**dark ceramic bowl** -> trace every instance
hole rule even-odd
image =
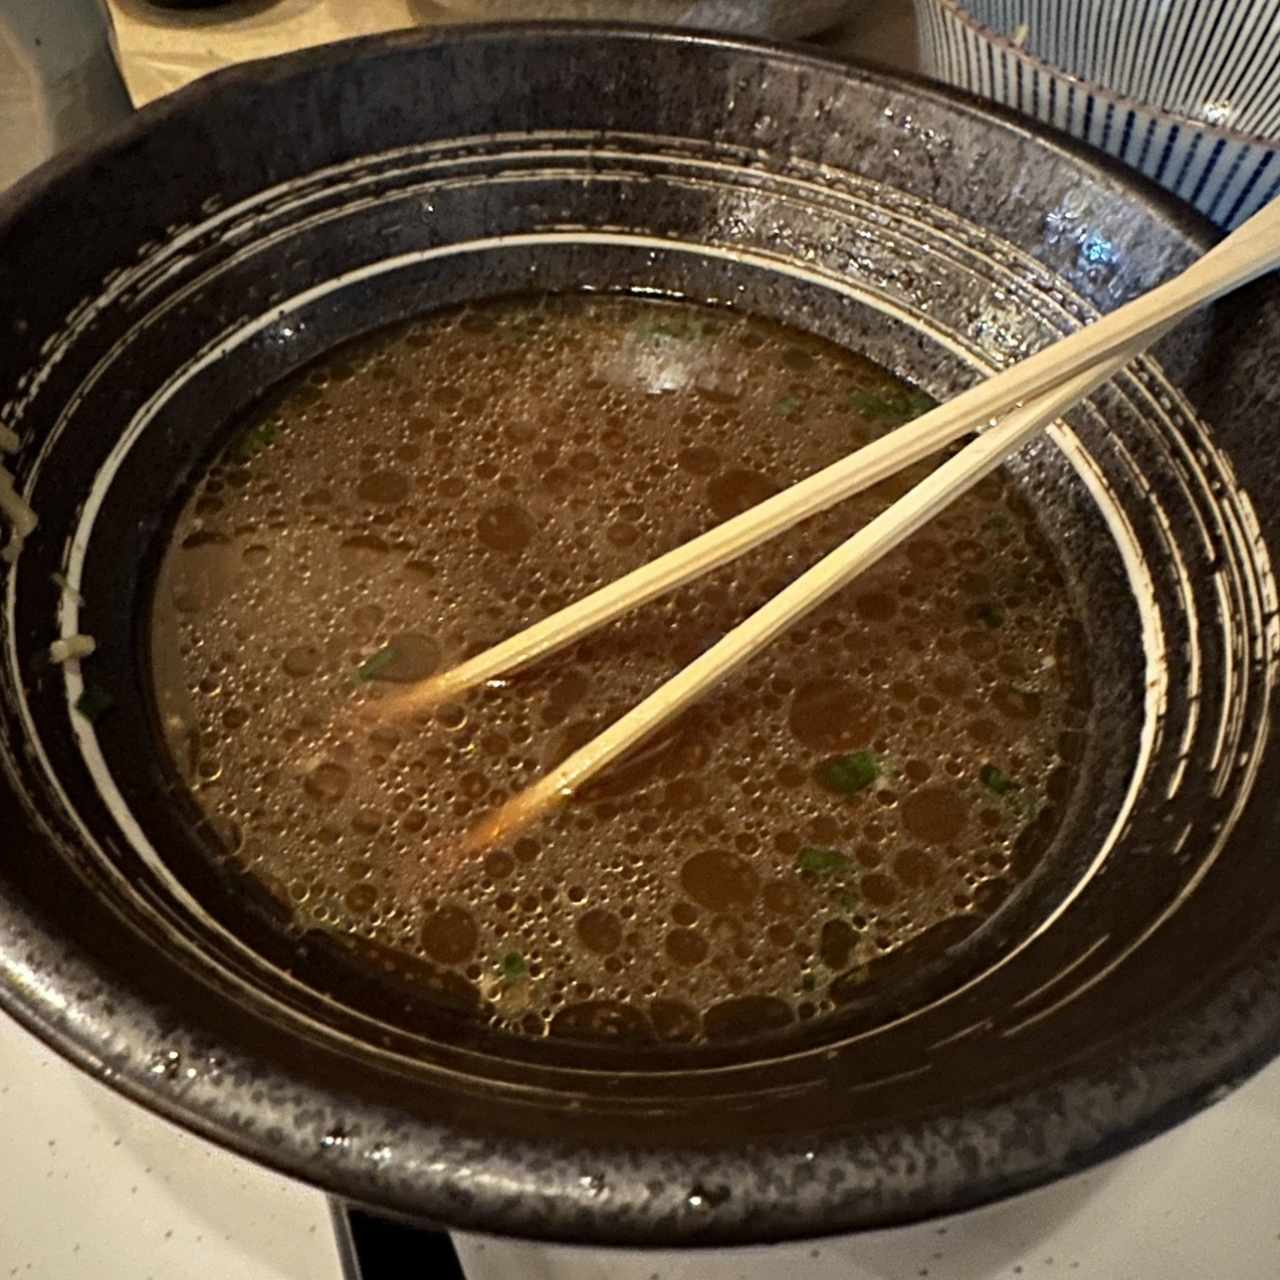
[[[7,577],[0,672],[0,1004],[75,1062],[145,1105],[223,1144],[358,1201],[452,1225],[567,1240],[657,1244],[761,1241],[895,1223],[976,1204],[1096,1161],[1188,1115],[1270,1057],[1280,1036],[1280,922],[1274,854],[1280,763],[1269,729],[1277,643],[1272,552],[1280,533],[1280,468],[1265,441],[1279,410],[1280,299],[1269,280],[1198,316],[1010,464],[1068,570],[1088,645],[1096,711],[1079,785],[1036,873],[977,929],[955,931],[931,964],[902,952],[837,1017],[743,1044],[684,1048],[503,1040],[431,998],[432,972],[376,976],[322,937],[300,947],[217,870],[159,743],[143,639],[154,569],[178,502],[244,405],[309,358],[373,326],[459,301],[533,288],[654,291],[740,307],[852,345],[942,397],[1169,276],[1210,242],[1204,226],[1078,149],[941,90],[762,44],[642,30],[558,27],[414,34],[334,46],[220,74],[150,109],[98,145],[45,168],[0,204],[0,412],[23,439],[14,466],[42,524]],[[68,711],[79,677],[40,668],[50,638],[80,627],[101,639],[92,672],[117,702],[96,728]],[[57,588],[55,572],[82,589],[83,605]]]

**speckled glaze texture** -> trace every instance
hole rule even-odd
[[[774,1240],[906,1221],[1007,1195],[1113,1153],[1206,1104],[1272,1055],[1280,1042],[1280,908],[1273,859],[1280,771],[1269,728],[1277,645],[1272,557],[1280,527],[1280,465],[1266,438],[1279,406],[1280,297],[1267,280],[1197,317],[1011,464],[1066,565],[1089,646],[1095,713],[1081,781],[1032,878],[934,964],[886,974],[834,1019],[745,1044],[692,1047],[506,1040],[423,999],[433,976],[371,982],[330,937],[293,938],[209,859],[203,832],[159,748],[143,640],[153,571],[185,489],[260,391],[333,344],[400,317],[529,288],[643,290],[745,308],[858,347],[936,395],[948,394],[1172,274],[1211,242],[1205,226],[1093,158],[951,93],[761,44],[671,32],[561,26],[413,34],[326,48],[214,76],[143,114],[98,146],[50,165],[0,203],[0,415],[23,439],[14,465],[42,523],[6,580],[0,676],[0,1003],[71,1059],[142,1103],[213,1139],[354,1200],[439,1223],[549,1239],[666,1245]],[[100,638],[91,676],[117,703],[95,727],[67,712],[78,679],[40,666],[50,639],[77,626]],[[83,604],[59,591],[54,572],[81,586]]]

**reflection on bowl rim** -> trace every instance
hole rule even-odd
[[[1114,104],[1117,108],[1140,112],[1180,125],[1184,125],[1235,143],[1280,151],[1280,131],[1273,137],[1241,131],[1226,125],[1220,125],[1120,91],[1099,81],[1087,79],[1052,63],[1015,42],[1010,35],[999,32],[981,21],[958,0],[914,0],[918,8],[932,6],[947,12],[971,31],[977,38],[997,47],[1047,75],[1081,87],[1086,92]]]

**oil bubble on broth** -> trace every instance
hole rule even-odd
[[[544,661],[408,721],[377,717],[377,699],[469,656],[829,463],[926,408],[928,399],[856,354],[772,323],[709,308],[613,297],[512,299],[440,313],[345,346],[292,380],[260,409],[202,481],[181,514],[158,583],[152,628],[156,691],[175,762],[235,862],[286,904],[298,929],[323,929],[448,969],[494,1026],[519,1034],[687,1042],[741,1038],[828,1015],[903,945],[989,913],[1028,870],[1068,791],[1088,708],[1066,586],[1025,505],[997,473],[791,630],[692,709],[509,847],[463,856],[462,839],[479,819],[601,730],[927,472],[914,467]]]

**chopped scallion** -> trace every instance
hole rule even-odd
[[[896,424],[908,421],[935,407],[936,403],[929,395],[916,390],[886,389],[882,391],[855,389],[849,393],[849,404],[863,417]]]
[[[265,449],[274,444],[278,436],[278,427],[273,423],[269,422],[260,424],[244,432],[236,441],[231,451],[235,461],[244,464],[249,462]]]
[[[849,858],[838,850],[814,847],[805,847],[800,850],[796,858],[796,867],[798,871],[824,876],[832,875],[850,870],[852,865]]]
[[[94,724],[115,705],[115,699],[110,693],[98,686],[86,683],[74,706],[77,713],[83,716]]]
[[[637,329],[644,337],[684,341],[690,341],[703,337],[705,332],[703,323],[696,318],[674,315],[652,320],[643,320]]]
[[[356,675],[357,679],[364,681],[374,680],[397,659],[397,652],[393,647],[387,646],[372,655],[357,668]]]
[[[881,774],[881,766],[871,751],[861,751],[832,758],[820,763],[815,772],[815,776],[820,785],[832,791],[846,795],[853,795],[869,786]]]
[[[997,767],[991,764],[986,764],[979,770],[979,779],[986,788],[999,795],[1005,795],[1013,791],[1018,790],[1020,785]]]

